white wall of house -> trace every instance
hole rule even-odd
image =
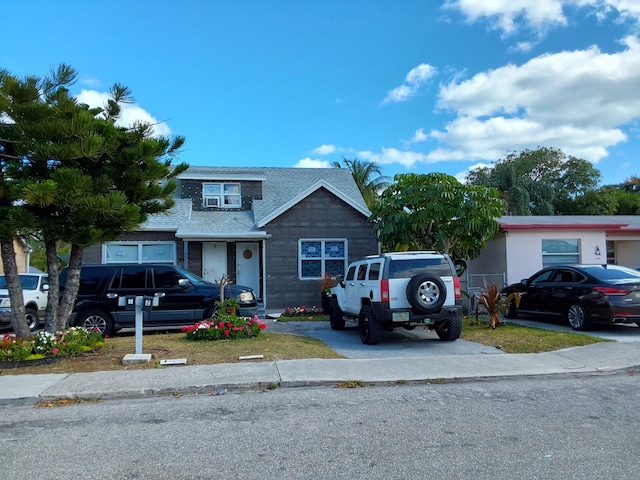
[[[506,265],[507,283],[514,283],[529,277],[543,267],[542,240],[551,240],[578,239],[580,243],[580,263],[588,264],[599,263],[606,263],[606,235],[604,231],[558,230],[517,230],[508,232],[506,236]]]

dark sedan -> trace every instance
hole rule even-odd
[[[529,315],[562,316],[575,330],[585,330],[593,323],[620,324],[637,323],[640,327],[640,271],[616,265],[558,265],[546,268],[519,283],[506,286],[502,291],[503,296],[516,292],[523,294],[517,309],[512,302],[504,315],[508,318],[514,318],[520,313]]]

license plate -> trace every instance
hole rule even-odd
[[[408,322],[409,320],[409,313],[407,312],[394,312],[392,315],[392,320],[395,322]]]

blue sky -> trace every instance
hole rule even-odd
[[[123,122],[141,120],[156,123],[159,134],[182,134],[188,139],[180,159],[192,165],[239,166],[323,167],[344,158],[376,161],[385,174],[443,172],[463,178],[467,170],[528,148],[554,147],[594,163],[603,175],[603,184],[619,183],[640,171],[637,155],[640,145],[640,2],[633,0],[303,0],[120,1],[25,0],[3,3],[3,40],[0,50],[0,66],[18,75],[44,74],[63,61],[77,69],[81,77],[71,90],[85,103],[101,105],[110,86],[117,82],[131,87],[136,101],[123,115]]]

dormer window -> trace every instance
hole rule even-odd
[[[205,183],[203,186],[203,206],[206,208],[241,208],[241,200],[240,183]]]

